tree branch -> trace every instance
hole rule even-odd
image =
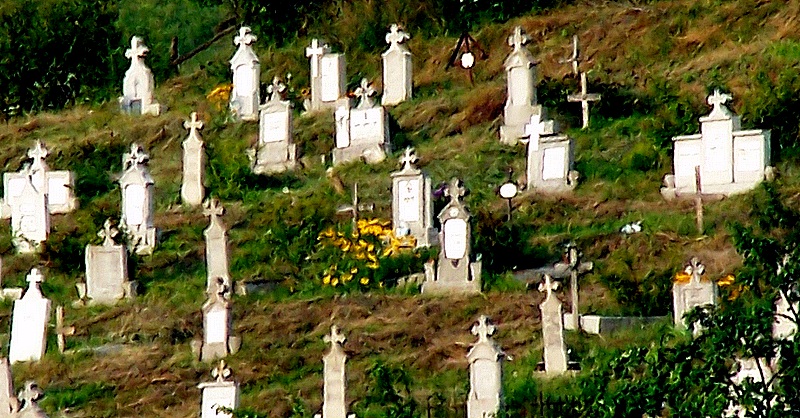
[[[234,26],[230,26],[214,35],[211,39],[202,44],[191,51],[170,61],[170,65],[175,67],[188,60],[208,48],[222,37],[227,35],[233,32],[236,28],[235,24]]]

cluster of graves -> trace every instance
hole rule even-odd
[[[412,55],[404,43],[410,37],[394,24],[385,38],[390,47],[383,55],[383,92],[380,104],[373,98],[377,92],[366,78],[353,93],[358,99],[354,104],[345,89],[346,58],[315,38],[305,52],[310,62],[310,98],[304,103],[307,111],[331,111],[335,126],[333,165],[360,160],[371,164],[386,159],[392,150],[387,108],[412,98]],[[415,164],[419,161],[412,147],[402,152],[400,170],[392,173],[392,222],[396,236],[413,236],[417,246],[440,246],[439,257],[425,264],[422,294],[475,294],[481,292],[481,261],[472,251],[470,213],[464,202],[465,184],[453,177],[443,190],[449,201],[438,214],[438,230],[433,220],[432,179]],[[707,99],[712,113],[700,119],[701,134],[675,137],[674,174],[666,176],[663,193],[666,198],[744,192],[770,176],[770,131],[741,129],[740,120],[724,104],[732,98],[717,91]],[[107,220],[98,234],[104,241],[99,245],[87,245],[85,282],[77,284],[80,301],[90,304],[112,304],[137,295],[137,284],[128,278],[128,253],[151,255],[159,243],[154,217],[154,180],[148,171],[149,156],[143,147],[134,143],[122,157],[123,171],[118,178],[121,194],[121,216],[118,222]],[[508,90],[499,140],[510,147],[522,142],[527,150],[526,188],[540,192],[568,192],[576,186],[579,174],[573,170],[575,143],[536,101],[536,61],[526,46],[530,39],[519,26],[507,40],[512,50],[505,62]],[[189,132],[183,144],[181,199],[186,206],[202,206],[210,221],[206,230],[207,300],[202,308],[203,336],[190,344],[199,361],[218,361],[237,351],[243,340],[234,333],[231,296],[234,284],[230,274],[227,230],[222,220],[224,208],[217,199],[208,199],[204,187],[206,160],[201,121],[195,112],[183,125]],[[237,49],[230,62],[233,75],[230,109],[239,121],[259,121],[259,141],[249,153],[255,174],[268,174],[297,169],[299,151],[293,141],[292,103],[285,98],[286,86],[276,77],[267,89],[268,99],[262,104],[259,96],[260,64],[253,47],[257,39],[248,27],[242,27],[234,39]],[[47,164],[48,148],[39,140],[28,152],[29,162],[18,172],[3,174],[4,194],[0,210],[4,218],[11,218],[14,245],[20,253],[37,252],[50,233],[50,216],[74,211],[79,203],[73,194],[74,176],[68,171],[52,171]],[[565,251],[564,261],[553,268],[570,279],[571,312],[565,314],[557,292],[559,285],[552,274],[544,274],[539,289],[546,295],[540,307],[542,316],[543,370],[548,375],[566,374],[571,368],[564,339],[564,329],[580,329],[599,334],[651,319],[579,315],[578,278],[593,268],[593,263],[584,261],[578,248],[571,244]],[[3,295],[14,295],[9,362],[38,361],[45,352],[52,303],[41,292],[42,273],[34,268],[27,277],[27,290],[3,289]],[[469,418],[495,415],[500,405],[503,352],[491,338],[496,328],[483,315],[471,331],[479,338],[468,354],[471,386],[467,404]],[[126,113],[158,115],[163,109],[154,99],[154,77],[143,61],[149,49],[135,36],[126,54],[132,65],[125,75],[120,106]],[[346,418],[344,338],[335,325],[326,339],[331,348],[324,358],[324,401],[321,418]],[[717,302],[716,284],[703,278],[705,268],[694,258],[676,278],[673,293],[675,326],[684,326],[682,314],[695,307]],[[203,417],[231,416],[221,408],[237,408],[240,390],[224,360],[213,371],[214,381],[201,384]],[[22,413],[31,409],[41,412],[35,404],[41,393],[33,384],[14,398],[7,361],[0,363],[0,378],[6,378],[1,395],[12,411]],[[601,97],[588,92],[586,72],[580,70],[580,51],[576,37],[570,62],[581,83],[581,91],[566,98],[582,104],[584,129],[589,125],[589,103]],[[59,346],[70,331],[63,323],[63,309],[57,309]],[[790,336],[795,332],[778,323],[781,335]]]

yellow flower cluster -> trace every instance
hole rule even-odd
[[[681,271],[681,272],[677,273],[674,279],[675,284],[676,283],[688,283],[691,279],[691,274]]]
[[[717,285],[721,287],[729,286],[733,284],[735,280],[734,276],[729,274],[725,277],[717,281]]]
[[[217,110],[221,110],[226,107],[230,99],[230,95],[232,91],[233,86],[230,82],[225,84],[222,84],[216,87],[207,95],[207,99],[213,104],[214,104]]]

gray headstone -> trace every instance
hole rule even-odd
[[[154,77],[151,71],[144,62],[145,57],[149,50],[144,44],[141,38],[133,36],[131,40],[131,48],[125,51],[125,56],[131,60],[131,66],[126,72],[123,81],[123,96],[119,98],[121,108],[124,112],[134,114],[148,114],[157,115],[161,113],[161,106],[154,99],[153,95],[155,87]]]
[[[47,335],[47,329],[49,321],[51,302],[42,295],[39,284],[44,280],[38,269],[33,268],[27,277],[29,285],[27,290],[22,298],[14,302],[11,333],[9,359],[12,364],[21,361],[38,361],[45,354]]]
[[[766,174],[770,169],[770,140],[771,134],[769,130],[741,130],[741,122],[739,116],[734,115],[724,104],[731,99],[730,95],[717,92],[707,98],[708,104],[713,107],[710,114],[700,118],[701,134],[674,137],[674,173],[665,178],[666,187],[661,190],[665,197],[684,194],[694,195],[697,191],[696,184],[695,167],[700,167],[700,184],[702,193],[728,195],[748,191],[766,178]]]
[[[85,291],[79,284],[79,295],[87,297],[90,304],[108,304],[112,305],[124,298],[135,298],[135,283],[128,281],[127,258],[127,252],[125,246],[116,244],[114,238],[118,233],[117,229],[112,227],[111,220],[107,219],[104,224],[104,229],[97,234],[105,239],[102,245],[87,245],[85,258],[86,270],[86,276]]]
[[[233,75],[233,87],[231,93],[231,108],[235,116],[244,120],[256,120],[258,116],[258,109],[260,102],[259,92],[260,74],[260,65],[258,57],[254,52],[251,45],[257,40],[249,27],[243,26],[234,38],[234,44],[238,45],[238,49],[230,61],[231,68]]]
[[[495,327],[486,316],[482,315],[477,324],[473,325],[471,332],[478,337],[478,341],[472,347],[467,357],[470,366],[470,390],[467,401],[467,418],[481,418],[495,416],[499,411],[502,399],[502,365],[505,355],[500,348],[496,345],[491,337],[495,331]]]
[[[224,284],[228,289],[232,289],[232,282],[229,271],[229,255],[228,248],[227,229],[221,219],[224,214],[224,208],[217,198],[211,198],[205,202],[203,214],[210,218],[209,226],[204,230],[206,245],[207,281],[207,291],[210,293],[214,285],[214,281],[218,278],[222,278]]]
[[[562,306],[560,300],[555,296],[554,292],[558,287],[558,283],[553,281],[549,275],[545,275],[544,280],[540,285],[539,291],[546,292],[546,298],[540,306],[542,318],[542,327],[544,351],[544,368],[546,374],[561,374],[567,371],[568,361],[565,343],[563,334],[564,328],[562,314]]]
[[[442,293],[446,294],[459,293],[473,294],[481,292],[481,261],[471,262],[471,240],[470,213],[464,205],[462,199],[466,191],[459,179],[453,178],[444,193],[451,199],[438,215],[442,229],[439,234],[439,241],[442,248],[439,254],[435,277],[427,276],[422,288],[422,293]]]
[[[371,96],[375,94],[375,90],[371,86],[367,79],[362,79],[360,86],[355,91],[355,95],[360,99],[357,107],[353,109],[338,107],[335,113],[336,131],[335,146],[333,150],[333,161],[334,165],[362,159],[371,164],[383,161],[391,150],[388,121],[388,114],[382,106],[377,106]]]
[[[238,351],[240,343],[239,337],[232,337],[232,310],[231,303],[227,296],[231,292],[221,278],[217,278],[207,300],[202,309],[204,329],[200,358],[201,361],[210,361],[221,358]]]
[[[346,91],[346,63],[344,54],[332,54],[328,45],[317,39],[313,39],[311,45],[306,48],[306,55],[310,61],[310,72],[311,100],[306,110],[315,111],[335,107],[340,98],[344,96]]]
[[[50,231],[50,215],[47,206],[47,195],[33,185],[31,176],[26,176],[22,189],[11,208],[11,227],[13,235],[13,243],[19,253],[29,253],[38,251],[40,244],[46,240]]]
[[[231,418],[232,414],[222,411],[221,408],[234,409],[238,408],[239,404],[239,384],[232,377],[232,372],[222,359],[216,368],[212,370],[212,377],[216,380],[199,384],[198,387],[201,391],[201,418]]]
[[[694,308],[706,305],[716,305],[718,296],[718,288],[715,282],[703,278],[705,271],[705,266],[694,256],[684,269],[684,274],[679,276],[678,280],[673,283],[673,307],[674,323],[676,327],[683,328],[686,326],[683,319],[684,315]]]
[[[128,236],[130,244],[137,254],[151,254],[156,245],[156,229],[153,224],[154,210],[154,181],[147,168],[149,156],[139,144],[132,144],[130,153],[125,153],[123,157],[123,172],[118,181],[120,185],[122,196],[122,225]]]
[[[524,46],[531,40],[518,25],[508,40],[508,44],[512,47],[512,51],[506,59],[504,64],[507,80],[507,98],[504,110],[504,123],[500,130],[500,139],[503,144],[514,145],[521,139],[525,137],[525,126],[530,120],[532,115],[542,113],[542,107],[537,104],[536,75],[536,62],[529,50]]]
[[[574,140],[558,133],[559,127],[553,120],[542,120],[547,113],[543,110],[540,114],[535,114],[531,116],[529,124],[525,126],[525,134],[527,138],[527,189],[545,192],[563,192],[572,190],[577,184],[578,173],[573,170],[574,158]]]
[[[407,148],[401,158],[402,169],[391,174],[393,198],[392,210],[393,214],[393,227],[396,236],[403,236],[409,234],[416,238],[416,247],[427,247],[437,243],[437,232],[433,225],[433,205],[431,193],[431,181],[429,176],[415,166],[417,159],[413,148]]]
[[[347,358],[342,346],[345,341],[345,337],[339,333],[339,329],[336,325],[332,325],[331,330],[331,334],[324,337],[324,341],[331,345],[330,351],[323,357],[324,369],[323,399],[322,414],[314,417],[325,418],[348,418],[346,400],[346,382],[345,365]]]
[[[297,161],[297,151],[296,146],[293,142],[293,126],[292,105],[290,101],[282,99],[286,88],[284,84],[276,77],[268,88],[269,98],[265,104],[260,106],[259,140],[251,156],[253,173],[262,174],[278,173],[295,168]]]
[[[386,106],[398,104],[404,101],[409,100],[412,96],[412,54],[404,44],[411,37],[395,24],[391,24],[390,31],[385,37],[386,41],[389,45],[389,49],[382,53],[383,71],[383,86],[382,105]]]
[[[191,113],[191,120],[184,122],[184,128],[190,131],[189,136],[182,142],[183,154],[183,171],[181,191],[181,198],[183,203],[193,206],[197,206],[202,204],[205,194],[204,184],[206,165],[205,146],[199,132],[203,127],[203,122],[198,119],[196,111]]]

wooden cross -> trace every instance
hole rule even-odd
[[[553,292],[557,290],[560,286],[559,282],[553,281],[551,276],[549,274],[545,274],[543,279],[540,283],[538,288],[540,292],[547,292],[546,299],[548,299],[552,296]]]
[[[593,269],[593,262],[581,262],[582,253],[574,242],[570,242],[566,247],[565,254],[565,263],[559,263],[557,267],[566,267],[571,276],[570,286],[572,307],[572,318],[574,329],[580,329],[579,312],[579,288],[578,283],[579,275],[587,273]]]
[[[544,131],[545,130],[544,121],[541,121],[541,115],[538,113],[536,113],[531,116],[530,123],[525,125],[525,130],[524,132],[527,137],[529,137],[529,146],[532,151],[539,151],[540,138]]]
[[[112,226],[112,222],[110,218],[107,218],[105,222],[104,221],[104,226],[103,230],[99,231],[97,235],[104,239],[103,246],[111,246],[115,245],[114,238],[120,232],[117,228]]]
[[[305,52],[307,57],[311,58],[312,67],[311,68],[311,77],[319,77],[319,67],[321,56],[328,52],[327,45],[320,45],[319,39],[314,38],[316,39],[312,39],[311,46],[306,48]]]
[[[582,129],[586,129],[589,125],[589,102],[601,100],[601,94],[588,93],[587,79],[585,71],[580,73],[581,79],[581,94],[572,94],[568,95],[568,102],[581,102],[582,106],[582,116],[583,122]]]
[[[473,325],[471,329],[471,333],[479,338],[479,343],[484,342],[489,342],[489,338],[495,333],[496,327],[494,326],[486,315],[481,315],[478,321],[478,323]]]
[[[137,36],[133,36],[131,39],[131,48],[127,49],[125,53],[126,58],[133,59],[142,59],[150,51],[144,44],[141,38]]]
[[[204,126],[203,121],[199,119],[196,112],[191,112],[191,120],[184,122],[184,128],[190,131],[190,136],[195,137],[199,136],[197,130],[202,130]]]
[[[412,147],[407,147],[404,152],[400,159],[401,164],[403,170],[410,170],[415,168],[414,165],[419,160],[415,153],[415,149]]]
[[[279,101],[283,99],[283,94],[286,90],[286,86],[276,75],[273,79],[272,84],[267,87],[267,92],[270,97],[269,101]]]
[[[459,202],[462,197],[466,194],[466,190],[463,185],[460,179],[453,177],[448,185],[444,191],[444,195],[451,198],[451,202]]]
[[[350,212],[352,215],[353,231],[357,233],[357,222],[359,215],[360,211],[374,210],[374,205],[364,205],[359,203],[358,192],[358,183],[355,183],[353,189],[353,197],[352,204],[339,207],[337,212],[340,213]]]
[[[696,220],[696,224],[698,231],[698,233],[702,235],[704,227],[704,219],[702,196],[701,174],[701,170],[698,164],[695,168],[695,177],[696,193],[695,198]]]
[[[691,282],[696,284],[700,282],[702,276],[705,272],[705,267],[700,260],[696,257],[692,257],[689,262],[685,269],[685,273],[691,275]]]
[[[582,60],[580,54],[579,40],[578,35],[573,35],[573,48],[571,56],[563,60],[560,60],[560,64],[561,63],[571,62],[572,66],[573,72],[576,76],[579,74],[579,64]]]
[[[224,382],[228,380],[232,375],[232,371],[227,365],[224,360],[220,360],[219,364],[211,371],[212,377],[216,379],[217,382]]]
[[[353,93],[360,98],[358,103],[357,109],[369,109],[374,107],[374,103],[371,98],[376,92],[369,81],[365,78],[362,78],[360,85]]]
[[[56,307],[56,323],[57,343],[59,351],[62,355],[65,351],[66,341],[66,337],[74,335],[76,332],[75,326],[68,326],[68,327],[64,325],[64,311],[63,306],[60,305]]]
[[[508,39],[508,45],[514,48],[515,51],[523,48],[523,46],[530,42],[530,37],[526,34],[524,32],[520,26],[516,26],[512,35]]]
[[[340,348],[346,340],[345,336],[339,332],[339,328],[335,324],[331,326],[331,331],[330,335],[325,335],[323,338],[323,342],[331,344],[332,349]]]
[[[397,24],[392,24],[390,28],[390,32],[385,36],[386,43],[390,44],[390,48],[395,47],[407,40],[411,37],[401,29],[399,27]]]
[[[253,35],[250,27],[244,26],[239,29],[239,33],[234,39],[234,44],[239,46],[246,45],[250,45],[256,41],[257,37]]]

